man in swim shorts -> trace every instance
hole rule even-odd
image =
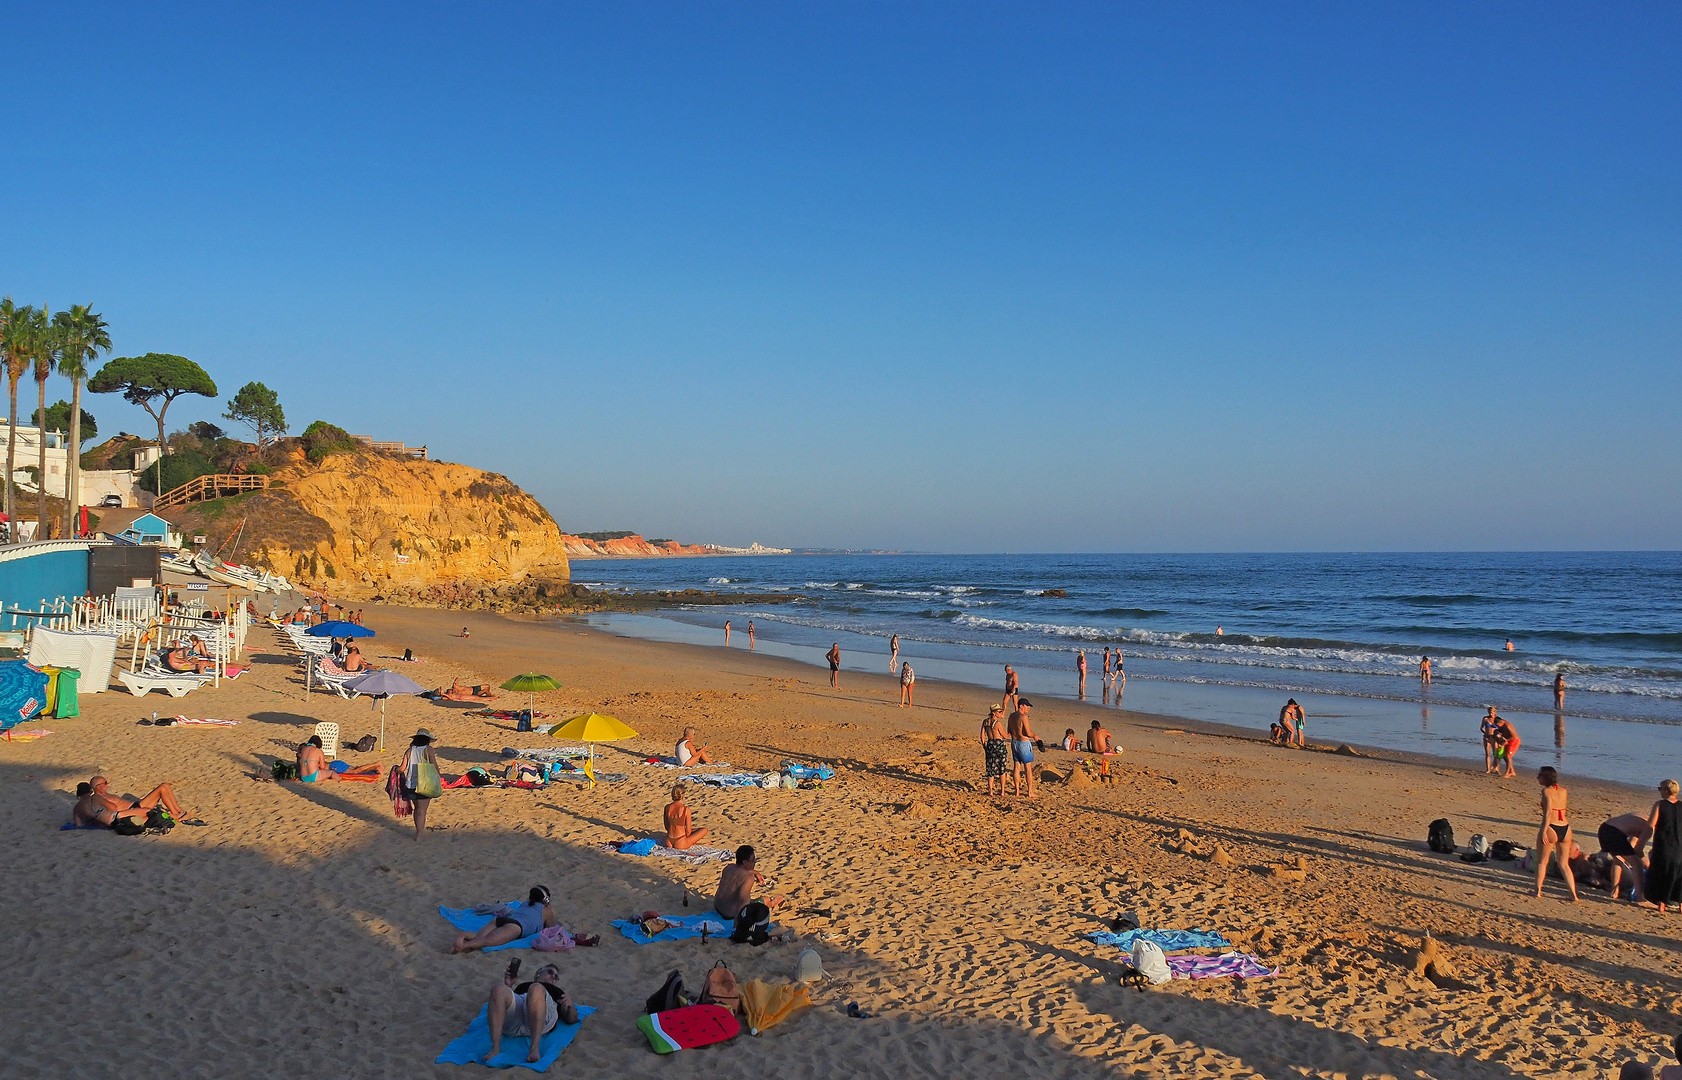
[[[1612,857],[1611,887],[1614,900],[1621,898],[1620,883],[1623,874],[1628,873],[1635,889],[1635,903],[1645,902],[1644,884],[1645,868],[1641,854],[1642,848],[1652,836],[1652,829],[1646,818],[1639,814],[1629,813],[1610,818],[1599,827],[1597,836],[1601,850]]]
[[[108,790],[108,779],[103,776],[93,776],[90,782],[92,794],[98,805],[118,816],[135,816],[124,812],[137,809],[143,812],[161,804],[176,820],[185,820],[186,814],[176,799],[172,787],[168,783],[160,784],[145,796],[137,800],[124,796],[112,796]]]
[[[826,655],[830,670],[830,684],[833,690],[839,688],[838,674],[840,666],[841,658],[838,641],[836,642]]]
[[[502,1037],[530,1037],[530,1049],[526,1061],[537,1062],[542,1058],[541,1040],[560,1023],[578,1024],[577,1008],[559,984],[560,972],[555,964],[546,964],[537,971],[534,981],[515,985],[520,961],[514,960],[509,966],[503,982],[493,987],[489,995],[487,1017],[491,1043],[487,1061],[500,1054]]]
[[[1494,759],[1498,768],[1504,759],[1507,771],[1502,778],[1512,778],[1516,776],[1514,761],[1521,742],[1516,730],[1506,718],[1496,716],[1493,733],[1495,744]]]
[[[1026,773],[1026,798],[1035,798],[1033,787],[1034,736],[1029,719],[1032,703],[1024,698],[1018,698],[1017,711],[1011,713],[1006,728],[1011,741],[1013,761],[1012,776],[1012,794],[1021,795],[1020,778]]]
[[[1088,752],[1101,755],[1101,776],[1110,776],[1110,766],[1108,757],[1117,752],[1112,735],[1095,718],[1087,734],[1086,747]]]
[[[84,782],[78,784],[76,791],[78,799],[72,810],[71,823],[77,827],[97,824],[109,827],[121,818],[132,818],[143,822],[148,814],[146,810],[135,808],[116,812],[105,806],[96,799],[92,784]]]
[[[1004,695],[1002,703],[1004,709],[1007,713],[1016,711],[1016,699],[1018,691],[1018,676],[1008,664],[1005,667],[1005,676]]]
[[[715,911],[728,920],[734,920],[750,902],[752,891],[756,885],[764,884],[765,879],[757,872],[755,849],[747,844],[737,848],[735,863],[724,868],[715,896]]]

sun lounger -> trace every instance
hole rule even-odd
[[[119,670],[118,677],[134,696],[140,697],[153,690],[163,690],[173,697],[182,697],[203,685],[208,680],[197,675],[142,671],[134,672]]]

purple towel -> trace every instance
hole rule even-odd
[[[1174,977],[1182,979],[1195,979],[1225,977],[1250,978],[1272,976],[1278,973],[1276,969],[1268,969],[1253,956],[1241,953],[1227,953],[1216,957],[1204,956],[1176,956],[1167,958],[1167,964]]]

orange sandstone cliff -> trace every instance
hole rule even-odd
[[[636,534],[618,538],[600,541],[563,533],[561,537],[568,557],[583,558],[627,557],[632,558],[708,554],[711,549],[702,545],[683,544],[674,540],[650,541]]]

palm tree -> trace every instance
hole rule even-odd
[[[72,305],[69,310],[54,315],[54,326],[62,336],[59,365],[59,371],[71,379],[73,386],[69,423],[66,488],[68,502],[66,536],[76,536],[76,516],[80,501],[79,475],[80,465],[80,406],[83,381],[89,374],[88,365],[101,351],[110,352],[112,345],[106,322],[99,314],[91,312],[91,305]]]
[[[3,509],[9,523],[15,519],[13,474],[15,469],[18,383],[27,367],[28,358],[19,346],[19,326],[14,330],[14,321],[20,313],[12,298],[8,296],[0,300],[0,363],[4,368],[8,383],[9,405],[8,440],[3,495]],[[26,313],[32,309],[26,306],[22,311]]]
[[[42,304],[31,319],[28,333],[30,358],[33,364],[33,374],[38,386],[38,466],[37,479],[38,501],[36,539],[45,539],[48,527],[46,517],[46,441],[44,427],[46,404],[46,382],[56,367],[60,334],[46,314],[51,309]]]

